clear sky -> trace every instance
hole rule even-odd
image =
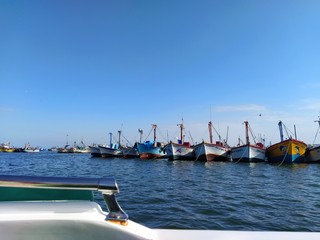
[[[174,139],[179,136],[178,124],[183,117],[187,135],[191,134],[194,142],[208,140],[207,122],[211,120],[224,139],[228,134],[229,145],[236,145],[238,137],[244,138],[244,121],[248,120],[255,135],[264,137],[267,142],[279,142],[278,123],[280,119],[292,131],[295,123],[297,129],[298,139],[312,144],[318,125],[314,122],[320,114],[320,0],[302,0],[169,0],[160,1],[140,0],[53,0],[0,0],[0,143],[10,141],[13,146],[20,147],[28,142],[32,145],[45,147],[62,146],[67,142],[104,143],[108,140],[108,133],[122,130],[124,136],[131,142],[139,140],[138,128],[143,129],[146,138],[154,122],[159,128],[159,140]]]

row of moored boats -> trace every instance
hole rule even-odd
[[[124,147],[119,144],[121,131],[119,131],[119,140],[118,144],[112,144],[112,135],[110,135],[110,145],[97,145],[89,146],[92,157],[112,158],[116,157],[131,158],[138,157],[142,159],[167,158],[170,160],[188,160],[208,162],[213,161],[253,162],[286,163],[313,163],[320,162],[320,146],[307,146],[307,144],[290,136],[284,138],[283,130],[289,132],[281,120],[278,124],[280,135],[280,142],[266,147],[263,142],[256,142],[253,136],[254,143],[250,143],[249,132],[252,132],[248,122],[244,121],[246,136],[246,140],[244,144],[239,144],[235,147],[230,147],[226,142],[218,141],[214,143],[212,137],[212,122],[210,121],[208,125],[210,142],[203,142],[191,146],[190,142],[185,142],[183,132],[184,128],[183,123],[179,124],[180,130],[180,138],[177,143],[171,142],[164,144],[156,141],[156,133],[157,125],[153,124],[154,137],[153,141],[137,142],[131,147]],[[320,129],[320,121],[318,121]]]

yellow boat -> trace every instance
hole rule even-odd
[[[290,138],[285,140],[283,138],[282,123],[281,121],[277,124],[279,125],[281,141],[268,147],[266,150],[267,160],[270,163],[302,163],[306,161],[305,156],[306,151],[307,147],[307,144],[299,140]]]

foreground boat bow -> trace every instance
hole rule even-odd
[[[263,232],[196,230],[179,230],[151,229],[143,226],[128,219],[128,215],[123,211],[116,200],[115,196],[119,191],[117,184],[113,178],[67,178],[45,177],[15,176],[0,175],[0,233],[1,239],[55,239],[82,240],[87,239],[102,240],[152,240],[184,240],[207,239],[223,240],[228,239],[245,239],[249,240],[286,239],[295,240],[306,239],[311,240],[320,239],[320,233],[304,232]],[[98,204],[92,201],[92,190],[98,191],[102,193],[106,202],[109,212],[104,212]]]

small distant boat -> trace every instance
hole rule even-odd
[[[104,158],[122,157],[122,152],[120,148],[119,144],[113,144],[112,141],[112,133],[109,133],[110,137],[110,145],[108,146],[104,146],[100,145],[98,146],[101,154],[101,157]],[[119,140],[120,138],[121,131],[118,131],[119,135]],[[120,144],[120,139],[119,142]]]
[[[191,147],[190,142],[185,142],[183,133],[184,127],[183,122],[180,124],[177,125],[180,127],[180,140],[178,140],[178,143],[173,143],[172,141],[164,147],[165,153],[166,153],[166,157],[170,160],[195,160],[194,149]]]
[[[90,152],[93,158],[94,157],[101,157],[101,155],[100,148],[98,146],[94,145],[89,145]]]
[[[90,153],[90,148],[87,146],[86,145],[82,140],[80,145],[79,145],[75,142],[74,141],[74,145],[72,149],[73,153]]]
[[[28,144],[27,143],[23,149],[22,147],[22,151],[24,152],[31,153],[36,153],[40,152],[40,148],[38,147],[32,147]]]
[[[152,141],[146,141],[143,143],[137,143],[137,148],[141,159],[146,159],[163,158],[166,156],[165,152],[163,149],[164,145],[161,143],[156,141],[156,133],[157,125],[153,123],[152,128],[154,132],[154,140]]]
[[[263,143],[260,143],[250,144],[249,137],[249,129],[252,135],[251,127],[250,129],[248,121],[245,121],[244,124],[245,124],[246,142],[245,144],[240,146],[234,147],[231,150],[231,157],[233,162],[265,162],[266,158],[266,150]]]
[[[202,161],[206,162],[215,161],[226,161],[230,158],[228,158],[230,149],[227,145],[222,143],[221,140],[220,134],[218,134],[220,140],[215,143],[213,143],[213,138],[212,129],[214,129],[211,121],[209,121],[208,126],[209,131],[210,143],[204,142],[204,141],[199,144],[195,145],[194,148],[195,157],[197,161]]]
[[[284,126],[286,130],[287,129],[282,122],[283,121],[279,121],[278,126],[279,126],[280,136],[280,142],[272,145],[270,146],[266,149],[267,161],[270,163],[288,163],[292,164],[293,163],[301,163],[305,162],[305,155],[307,147],[307,146],[308,145],[303,142],[296,139],[296,131],[295,134],[295,139],[294,139],[290,136],[288,139],[284,140],[283,132],[283,128]]]

